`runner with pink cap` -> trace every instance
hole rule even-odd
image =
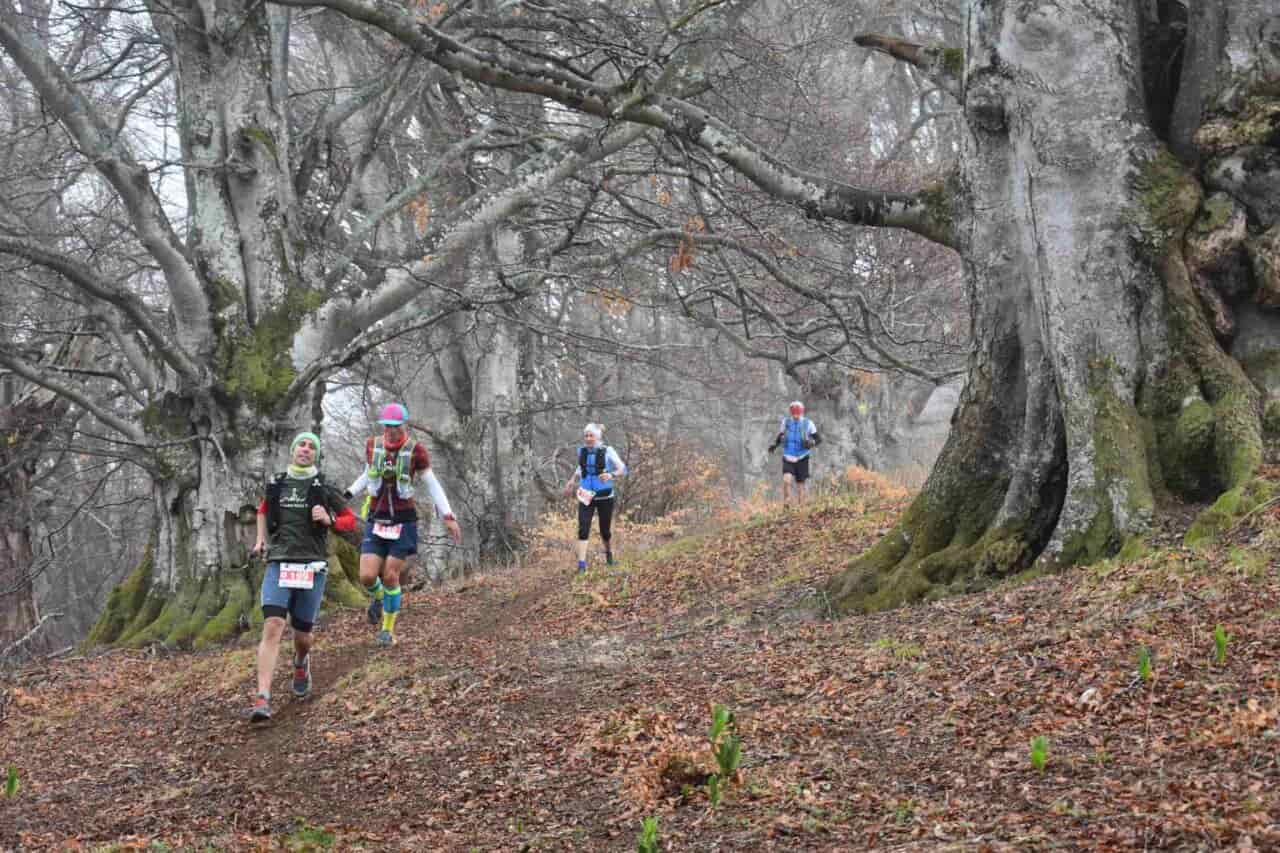
[[[395,625],[403,602],[400,575],[409,557],[417,553],[418,537],[415,483],[419,481],[426,486],[436,509],[455,544],[462,544],[461,531],[442,487],[431,469],[430,456],[426,446],[410,438],[408,433],[409,413],[404,404],[393,402],[381,407],[376,421],[383,426],[383,435],[366,440],[366,469],[347,491],[350,496],[365,496],[365,534],[361,544],[360,577],[372,599],[368,612],[370,624],[381,627],[375,639],[379,645],[393,646]]]

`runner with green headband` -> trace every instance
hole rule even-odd
[[[268,558],[261,590],[261,604],[264,621],[262,637],[257,654],[257,694],[248,713],[251,722],[263,722],[271,717],[270,688],[287,616],[292,624],[294,651],[292,689],[295,696],[304,699],[311,691],[311,653],[314,626],[319,612],[327,576],[328,530],[354,531],[357,519],[345,505],[343,493],[326,483],[317,466],[320,453],[320,440],[313,432],[300,432],[290,445],[290,463],[286,471],[276,475],[268,484],[257,514],[257,539],[251,553]]]

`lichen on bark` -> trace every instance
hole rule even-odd
[[[292,360],[292,348],[294,336],[306,316],[324,303],[326,297],[321,292],[299,286],[290,286],[279,304],[269,311],[264,311],[253,328],[242,334],[229,333],[220,342],[223,385],[229,395],[243,397],[263,413],[273,412],[297,375]]]

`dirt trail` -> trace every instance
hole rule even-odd
[[[910,849],[1280,849],[1280,577],[1277,573],[1280,509],[1219,550],[1191,553],[1175,544],[1129,565],[1111,564],[914,608],[832,622],[788,618],[794,604],[886,526],[886,516],[853,502],[753,521],[716,540],[714,552],[680,545],[579,580],[556,561],[409,593],[394,649],[378,649],[362,612],[342,611],[322,621],[317,637],[314,698],[298,703],[288,696],[286,660],[277,674],[278,714],[269,727],[253,729],[240,717],[253,685],[253,642],[198,656],[127,653],[40,665],[1,685],[0,762],[19,766],[24,789],[13,802],[0,798],[0,849],[63,849],[77,840],[224,849],[576,850],[631,851],[641,817],[658,814],[664,851]],[[710,812],[702,783],[715,766],[705,738],[713,702],[735,710],[744,759],[719,809]],[[1028,765],[1028,741],[1038,735],[1052,744],[1044,772]],[[1134,653],[1148,647],[1157,673],[1146,685],[1134,673]],[[1220,659],[1210,654],[1217,625],[1230,637]]]

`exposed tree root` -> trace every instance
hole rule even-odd
[[[261,562],[229,569],[202,579],[187,578],[172,593],[152,586],[152,556],[148,553],[126,580],[113,591],[103,612],[86,640],[86,646],[105,645],[140,647],[155,644],[171,647],[200,649],[232,638],[263,623],[257,595],[266,569]],[[336,535],[329,538],[329,570],[325,591],[325,603],[345,607],[363,607],[367,600],[358,583],[358,554],[352,545]]]
[[[1073,329],[1030,322],[1015,293],[1027,284],[993,278],[976,332],[981,346],[969,368],[969,382],[948,441],[925,488],[892,531],[827,586],[828,601],[836,612],[864,612],[981,588],[1032,566],[1045,569],[1091,562],[1141,547],[1141,537],[1151,525],[1158,495],[1167,491],[1191,499],[1223,496],[1188,535],[1188,542],[1210,535],[1265,497],[1250,479],[1264,456],[1260,393],[1239,364],[1220,347],[1186,268],[1184,236],[1201,202],[1199,187],[1178,165],[1163,158],[1145,174],[1144,202],[1165,238],[1146,248],[1152,270],[1150,299],[1134,300],[1132,329],[1143,338],[1116,358],[1105,347],[1071,336]],[[1051,361],[1041,358],[1046,334],[1057,334],[1066,347]]]

